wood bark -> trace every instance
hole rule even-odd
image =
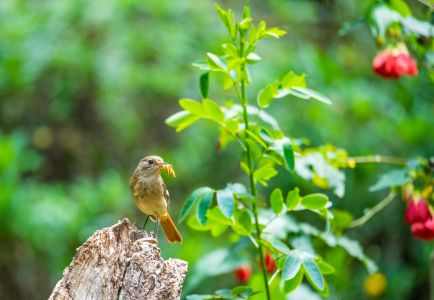
[[[56,285],[49,299],[61,300],[110,299],[139,299],[160,300],[180,299],[183,282],[187,272],[187,262],[176,259],[169,259],[165,261],[161,258],[160,250],[154,236],[138,228],[135,224],[131,224],[128,219],[123,219],[113,226],[96,231],[83,245],[78,248],[77,252],[69,266],[63,271],[63,277]]]

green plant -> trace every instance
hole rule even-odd
[[[263,20],[256,26],[251,18],[248,1],[244,7],[242,20],[236,22],[232,10],[225,10],[216,5],[217,11],[231,38],[230,42],[222,44],[223,56],[207,52],[207,60],[193,64],[204,72],[199,79],[202,101],[182,98],[179,102],[183,110],[167,118],[166,123],[180,131],[203,119],[211,121],[218,125],[220,132],[218,142],[219,148],[224,149],[232,142],[237,142],[242,151],[240,166],[248,177],[249,189],[240,183],[229,183],[222,189],[203,187],[196,189],[188,198],[180,214],[179,221],[184,221],[195,206],[196,214],[188,218],[188,226],[199,231],[210,231],[213,236],[220,236],[230,228],[234,234],[231,239],[238,247],[218,249],[200,261],[211,270],[208,274],[213,275],[226,272],[240,265],[236,249],[250,244],[255,247],[262,276],[262,288],[252,279],[249,288],[217,291],[215,295],[189,296],[190,299],[246,298],[264,292],[267,299],[276,294],[287,294],[299,286],[304,277],[320,295],[328,295],[328,287],[324,276],[334,272],[333,267],[316,254],[311,242],[311,237],[331,247],[340,246],[353,256],[364,262],[370,271],[375,270],[375,266],[363,253],[359,244],[343,236],[338,236],[331,232],[332,226],[337,233],[351,221],[344,212],[334,214],[331,210],[332,203],[324,192],[301,195],[298,186],[287,192],[278,187],[274,189],[264,202],[264,195],[258,193],[258,185],[267,187],[271,179],[282,172],[290,172],[310,181],[322,188],[331,188],[337,196],[344,196],[344,174],[340,169],[354,165],[354,160],[348,159],[346,151],[327,145],[320,147],[307,147],[305,140],[289,138],[281,129],[276,119],[264,110],[276,100],[288,96],[306,100],[311,99],[327,104],[332,104],[328,98],[308,87],[304,74],[298,75],[290,71],[279,80],[272,81],[257,93],[257,106],[253,105],[247,94],[247,89],[252,81],[249,66],[262,60],[255,52],[257,43],[266,38],[280,38],[286,32],[278,28],[269,28]],[[209,83],[212,76],[218,78],[224,90],[233,90],[238,101],[214,101],[209,98]],[[294,216],[301,212],[313,212],[325,221],[326,231],[321,231],[312,225],[298,221]],[[273,274],[268,275],[264,258],[265,250],[273,255],[277,268]],[[280,285],[272,284],[280,276]]]

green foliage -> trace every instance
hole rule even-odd
[[[374,185],[370,187],[370,191],[377,191],[382,189],[387,188],[402,186],[410,181],[410,177],[408,175],[408,170],[396,170],[389,172],[386,174],[382,175],[378,182]]]
[[[241,194],[232,190],[230,185],[225,189],[216,192],[210,188],[201,188],[194,191],[186,201],[180,215],[180,223],[184,220],[193,206],[197,203],[196,219],[190,218],[188,224],[191,228],[201,231],[211,231],[212,236],[218,236],[229,228],[240,237],[247,236],[260,254],[266,298],[270,298],[270,288],[264,267],[263,250],[285,256],[278,266],[281,271],[281,291],[286,294],[295,289],[305,277],[312,287],[322,295],[328,295],[328,287],[322,274],[331,274],[334,268],[320,259],[314,252],[308,241],[305,247],[296,243],[292,245],[294,250],[277,238],[268,239],[265,234],[267,225],[280,215],[295,210],[310,210],[325,218],[328,225],[333,216],[329,209],[332,204],[324,193],[316,193],[300,196],[298,186],[289,192],[285,198],[280,188],[274,189],[270,195],[270,206],[274,214],[273,218],[267,223],[260,222],[258,216],[260,199],[256,192],[256,185],[268,186],[270,179],[278,175],[281,167],[289,171],[294,171],[306,179],[314,179],[324,187],[335,187],[337,195],[343,195],[343,175],[339,169],[347,166],[345,151],[328,145],[320,148],[303,148],[301,144],[293,143],[279,128],[278,121],[273,117],[248,104],[246,89],[253,79],[249,71],[249,64],[258,62],[260,58],[254,51],[257,42],[266,37],[280,38],[285,32],[277,28],[268,28],[263,20],[257,25],[252,21],[248,4],[243,9],[248,16],[236,23],[234,13],[230,10],[225,10],[216,5],[218,13],[232,39],[231,43],[222,44],[223,55],[207,52],[206,61],[194,64],[197,68],[208,71],[201,76],[199,87],[203,98],[202,102],[183,98],[178,102],[184,110],[174,114],[166,120],[167,124],[181,131],[201,119],[209,119],[221,129],[220,141],[224,142],[224,149],[230,143],[236,140],[240,146],[243,154],[239,165],[250,179],[250,195],[243,186]],[[297,75],[290,70],[282,79],[267,85],[257,93],[257,101],[259,109],[267,108],[273,100],[289,95],[304,99],[313,99],[331,105],[330,100],[321,94],[306,87],[305,74]],[[210,73],[220,73],[224,78],[222,89],[234,88],[239,101],[239,105],[228,102],[210,100],[208,95]],[[218,292],[213,295],[192,295],[187,299],[238,299],[240,294],[233,290],[224,290],[223,294]],[[331,235],[326,238],[318,230],[305,226],[295,226],[295,231],[327,240],[329,246],[334,247],[329,239],[338,239]],[[212,202],[215,193],[217,202],[215,207]],[[343,247],[360,258],[360,254]],[[316,261],[321,262],[321,269]],[[276,272],[272,279],[279,274]],[[286,228],[283,232],[290,232]]]
[[[238,102],[233,79],[222,72],[210,72],[207,62],[198,62],[199,74],[187,66],[196,58],[209,59],[202,53],[206,48],[225,61],[232,76],[239,70],[240,60],[237,43],[227,36],[227,27],[218,25],[219,14],[209,14],[213,4],[207,1],[188,1],[148,0],[47,1],[43,2],[6,0],[0,7],[0,225],[0,299],[46,298],[80,245],[96,230],[127,217],[141,225],[144,219],[131,200],[128,188],[128,179],[137,161],[146,154],[158,154],[174,165],[178,178],[165,181],[171,195],[170,212],[173,216],[180,212],[189,187],[204,186],[220,187],[232,193],[234,208],[231,218],[217,199],[207,211],[204,226],[197,219],[197,201],[190,210],[179,230],[186,237],[181,247],[167,244],[159,231],[159,243],[164,257],[177,257],[189,261],[189,272],[183,289],[184,293],[206,293],[225,287],[236,287],[230,271],[243,264],[252,264],[254,272],[248,285],[254,290],[264,290],[261,274],[257,270],[258,254],[254,255],[255,229],[250,237],[237,222],[240,209],[257,201],[263,248],[271,251],[279,270],[269,276],[272,299],[282,299],[293,289],[303,300],[311,297],[311,289],[303,270],[290,280],[281,281],[282,260],[287,252],[300,247],[293,239],[299,236],[310,236],[312,249],[337,270],[324,278],[330,287],[330,298],[362,299],[367,297],[363,290],[366,273],[363,265],[352,261],[353,256],[372,268],[362,250],[366,248],[387,278],[387,289],[381,299],[428,298],[426,259],[431,251],[430,244],[412,240],[402,218],[405,202],[396,200],[363,230],[351,229],[351,237],[363,240],[363,248],[355,242],[340,238],[357,215],[375,205],[387,188],[375,193],[364,193],[378,178],[378,171],[388,174],[389,167],[367,166],[355,159],[356,170],[345,170],[352,158],[343,150],[330,145],[320,146],[327,141],[344,148],[354,155],[378,153],[403,157],[432,156],[434,135],[432,116],[432,26],[426,1],[408,2],[411,14],[401,7],[404,1],[365,2],[272,0],[254,7],[254,16],[266,16],[267,23],[286,27],[289,36],[276,40],[281,31],[274,29],[264,35],[273,39],[262,40],[256,49],[248,48],[245,59],[249,74],[248,105],[249,131],[237,127],[243,116],[243,108]],[[381,48],[389,42],[405,42],[418,63],[419,76],[396,81],[372,79],[371,60],[377,50],[365,21],[373,28],[383,27],[385,36],[374,38]],[[177,109],[173,99],[180,96],[202,101],[210,97],[220,106],[225,116],[225,129],[214,130],[216,123],[210,119],[177,135],[161,121]],[[264,152],[260,167],[273,160],[277,174],[265,183],[268,187],[258,186],[256,198],[240,184],[224,184],[229,180],[247,183],[244,172],[237,172],[239,152],[247,147],[239,139],[247,134]],[[334,238],[322,232],[328,221],[323,216],[301,208],[300,198],[313,193],[325,193],[333,204],[329,222]],[[257,23],[246,8],[240,21],[232,13],[233,31],[238,35],[237,24],[243,21],[243,32],[250,26],[249,44],[265,33],[265,24]],[[277,79],[283,86],[285,99],[273,98],[266,110],[256,107],[258,92]],[[428,182],[426,161],[405,168],[415,189],[422,189]],[[308,96],[289,87],[316,88],[333,99],[333,106],[302,100]],[[272,210],[264,210],[275,187],[282,190],[286,207],[277,217]],[[178,118],[185,128],[200,120],[193,114],[181,113]],[[284,143],[290,143],[294,154],[294,171],[284,156]],[[227,251],[221,260],[200,260],[222,247]],[[329,274],[322,260],[317,255],[315,261],[324,275]],[[282,214],[296,217],[299,222],[282,220]],[[346,34],[345,39],[335,35],[339,27]],[[298,190],[297,197],[289,197],[288,190]],[[397,193],[400,187],[395,181],[391,189]],[[351,281],[342,270],[352,270]],[[249,297],[263,300],[263,293]],[[146,230],[156,230],[149,222]]]
[[[283,209],[284,208],[284,204],[282,192],[280,189],[275,189],[271,194],[270,199],[270,203],[273,210],[275,214],[279,214]]]
[[[282,271],[282,280],[287,281],[285,280],[290,280],[292,279],[299,273],[302,262],[302,261],[299,256],[295,253],[293,253],[286,258]]]

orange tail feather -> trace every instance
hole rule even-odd
[[[164,230],[168,241],[172,243],[176,243],[177,242],[182,243],[182,238],[179,232],[168,213],[164,215],[159,216],[159,219]]]

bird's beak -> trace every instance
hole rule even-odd
[[[161,162],[158,166],[159,169],[167,168],[169,165],[170,167],[170,165],[164,162],[162,164]]]

